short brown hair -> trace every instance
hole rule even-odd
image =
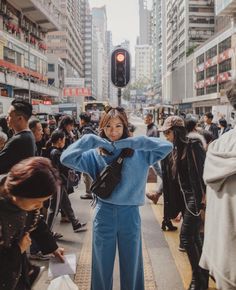
[[[104,132],[104,128],[112,118],[114,118],[118,117],[121,121],[124,127],[122,138],[123,139],[129,137],[130,135],[128,127],[128,119],[126,114],[124,108],[120,107],[114,107],[116,108],[109,107],[107,108],[106,108],[105,112],[103,115],[99,124],[99,135],[103,138],[107,138]]]
[[[42,157],[32,157],[23,160],[12,167],[10,171],[7,175],[4,185],[4,191],[7,195],[11,195],[20,197],[25,198],[38,198],[47,197],[56,193],[58,189],[59,183],[59,178],[58,174],[56,170],[49,159]]]

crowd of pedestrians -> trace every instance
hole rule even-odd
[[[63,235],[52,230],[57,215],[61,213],[61,222],[71,223],[73,232],[77,233],[86,229],[86,222],[76,217],[69,197],[82,175],[85,183],[85,193],[81,195],[81,199],[94,199],[94,212],[93,221],[91,290],[112,290],[113,274],[116,247],[119,254],[121,289],[145,290],[144,279],[140,214],[139,207],[145,203],[145,187],[150,166],[154,168],[155,173],[161,178],[162,182],[156,192],[146,194],[156,205],[162,194],[164,199],[162,230],[177,231],[171,220],[177,218],[182,219],[179,248],[186,252],[192,271],[192,277],[188,290],[208,290],[209,273],[216,283],[218,290],[236,290],[236,246],[236,199],[235,195],[236,151],[236,128],[230,130],[225,119],[221,118],[217,126],[213,121],[213,116],[211,112],[204,114],[204,126],[192,117],[169,116],[160,129],[155,125],[152,114],[147,114],[144,121],[147,126],[146,136],[134,136],[135,127],[129,123],[124,109],[120,107],[107,107],[100,121],[98,130],[91,123],[91,115],[85,112],[80,114],[80,123],[77,127],[72,116],[63,116],[52,133],[47,123],[42,123],[32,115],[32,105],[22,100],[17,99],[12,102],[6,119],[0,119],[0,265],[5,265],[0,272],[0,290],[30,290],[41,274],[43,267],[33,265],[29,259],[48,259],[51,253],[63,262],[64,249],[58,246],[57,241]],[[105,199],[96,195],[90,188],[100,179],[100,187],[117,179],[110,195]],[[230,82],[226,93],[232,105],[236,110],[236,82]],[[123,153],[127,148],[129,153],[120,161]]]
[[[163,132],[164,137],[173,144],[173,149],[169,155],[161,161],[162,181],[157,191],[153,193],[146,193],[147,197],[156,204],[163,193],[164,201],[164,216],[163,221],[173,219],[179,216],[183,217],[180,233],[180,250],[186,251],[192,270],[192,279],[188,290],[201,290],[208,289],[209,274],[216,283],[217,289],[228,290],[236,290],[236,270],[235,266],[236,254],[236,212],[235,201],[236,163],[235,155],[236,127],[232,131],[224,118],[219,119],[218,124],[213,123],[213,114],[209,112],[204,115],[204,126],[196,118],[190,117],[183,118],[178,116],[171,116],[166,119],[163,125],[159,130]],[[232,81],[228,85],[226,92],[230,103],[236,110],[236,82]],[[177,230],[170,227],[169,230]]]

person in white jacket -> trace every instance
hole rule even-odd
[[[206,209],[204,242],[200,265],[203,268],[209,270],[210,274],[215,278],[217,289],[222,290],[236,290],[236,128],[234,128],[210,144],[207,153],[204,171],[204,180],[207,186],[207,190],[206,194],[207,200]],[[231,104],[236,110],[236,81],[232,81],[229,85],[226,91],[227,96]]]

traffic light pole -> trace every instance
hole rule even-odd
[[[118,88],[117,92],[118,100],[118,106],[121,106],[121,88]]]

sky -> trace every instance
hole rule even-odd
[[[134,57],[134,48],[136,44],[136,40],[139,33],[139,11],[138,0],[89,0],[90,6],[91,8],[96,7],[100,7],[106,4],[107,22],[107,30],[110,30],[112,33],[113,44],[115,45],[119,44],[126,39],[130,41],[130,48],[133,59]]]

